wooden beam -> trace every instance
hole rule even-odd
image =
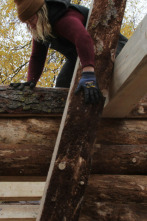
[[[60,220],[77,221],[78,219],[81,206],[83,199],[85,189],[90,171],[91,157],[92,150],[96,135],[96,130],[104,104],[104,99],[100,100],[98,105],[85,105],[83,101],[83,95],[75,97],[74,92],[81,77],[81,69],[79,66],[78,72],[76,67],[75,70],[67,100],[60,127],[48,175],[45,190],[43,196],[39,214],[36,221],[53,220]],[[99,80],[100,88],[104,88],[109,85],[108,74],[111,75],[113,69],[113,65],[111,58],[110,51],[113,50],[116,45],[124,12],[125,5],[125,1],[118,1],[114,0],[110,2],[109,0],[101,1],[94,1],[93,9],[88,26],[88,30],[93,38],[95,45],[96,64],[95,69],[96,76]],[[99,77],[103,75],[103,78]],[[66,189],[66,195],[64,193]],[[77,63],[78,67],[79,63]]]
[[[7,117],[31,116],[61,116],[63,112],[65,105],[67,97],[68,91],[68,89],[64,88],[57,89],[53,88],[38,88],[38,87],[32,90],[26,87],[23,91],[17,90],[12,89],[11,87],[1,86],[0,87],[0,116],[2,117],[6,116]]]
[[[91,174],[89,178],[88,185],[86,189],[85,198],[86,201],[90,200],[88,199],[93,199],[93,201],[104,201],[112,202],[114,199],[114,202],[128,203],[130,202],[143,203],[147,203],[147,176],[145,175],[107,175]],[[11,182],[13,183],[7,182],[2,182],[4,183],[0,183],[0,201],[37,201],[41,199],[45,185],[45,182]],[[66,189],[63,194],[64,195],[66,195]]]
[[[139,102],[136,106],[129,114],[127,117],[128,118],[147,118],[147,93]]]
[[[146,221],[147,219],[147,203],[139,203],[141,204],[135,203],[128,203],[120,204],[122,203],[97,202],[95,205],[91,203],[89,208],[88,205],[86,205],[79,219],[79,221],[85,221],[104,220],[108,220],[108,216],[110,221],[116,221],[120,220],[133,221],[131,220],[140,221]],[[39,206],[37,205],[0,205],[0,221],[36,221],[37,216],[38,214]]]
[[[110,96],[108,104],[105,107],[103,113],[103,117],[120,118],[127,117],[132,110],[137,104],[142,97],[147,93],[147,40],[146,36],[147,30],[147,14],[138,27],[121,52],[116,59],[114,67],[114,72],[111,86],[110,87]]]
[[[43,182],[7,182],[0,182],[0,201],[22,201],[29,200],[27,201],[39,200],[41,199],[43,192],[45,183]]]
[[[8,118],[13,117],[18,118],[25,117],[36,117],[34,118],[43,117],[53,117],[57,118],[62,116],[64,110],[66,99],[67,99],[68,89],[58,88],[38,88],[38,87],[33,90],[28,90],[30,89],[26,87],[24,91],[12,90],[11,88],[4,86],[0,86],[0,118],[6,117]],[[127,116],[127,118],[147,118],[147,95],[142,98],[134,109]],[[26,93],[28,97],[26,99]]]
[[[24,221],[35,221],[38,213],[39,207],[38,205],[20,205],[22,206],[18,205],[0,205],[0,221],[21,221],[19,220]]]
[[[147,152],[147,144],[143,145],[110,145],[96,144],[94,147],[92,159],[91,174],[134,174],[136,175],[147,174],[147,162],[146,158]],[[51,159],[51,155],[53,151],[52,147],[52,152],[43,146],[38,150],[37,145],[35,148],[36,152],[32,155],[32,151],[33,149],[29,144],[24,151],[23,146],[19,146],[19,150],[16,148],[14,153],[11,154],[12,146],[3,147],[3,152],[4,152],[3,156],[4,157],[0,156],[0,181],[21,181],[19,182],[28,181],[45,181],[49,167]],[[35,155],[39,153],[42,156],[46,156],[46,158],[50,160],[45,162],[44,157],[40,158],[39,164],[38,159]],[[18,158],[16,154],[20,154],[23,153],[23,155],[27,155],[27,159],[22,156]],[[11,153],[8,155],[7,153]],[[0,150],[1,153],[1,147]],[[22,171],[22,173],[19,172]],[[11,175],[11,177],[8,176]]]
[[[4,119],[0,119],[0,181],[5,181],[9,180],[13,181],[44,181],[47,174],[52,155],[57,134],[60,122],[60,119],[40,118],[35,119],[33,118],[18,118],[20,119],[12,118],[13,119],[8,118]],[[99,173],[118,173],[128,174],[134,173],[141,174],[146,173],[146,156],[145,158],[147,141],[147,120],[136,120],[132,119],[128,120],[120,119],[103,119],[100,123],[95,147],[93,151],[93,158],[98,161],[93,161],[92,168],[92,172]],[[112,154],[114,159],[118,159],[113,161],[111,165],[111,158]],[[133,158],[136,158],[136,163],[132,162]],[[113,155],[116,152],[117,157]]]

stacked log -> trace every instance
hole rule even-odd
[[[85,194],[84,203],[81,214],[80,221],[112,221],[143,221],[147,220],[147,159],[147,121],[145,117],[140,118],[112,119],[102,119],[99,125],[99,139],[96,140],[89,183]],[[43,89],[37,89],[33,91],[27,90],[23,92],[19,91],[15,91],[1,86],[0,101],[0,178],[1,182],[5,180],[10,181],[45,181],[61,119],[62,112],[64,108],[67,93],[67,89],[50,89],[45,90]],[[51,97],[55,100],[54,105],[47,109],[49,104]],[[34,100],[30,100],[31,96]],[[146,106],[145,99],[144,106]],[[14,109],[14,102],[16,106]]]

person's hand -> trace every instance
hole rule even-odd
[[[96,82],[96,78],[94,72],[84,72],[83,71],[82,76],[77,87],[75,91],[75,94],[77,94],[81,91],[85,92],[84,93],[84,97],[85,103],[89,103],[94,104],[99,103],[100,100],[103,96]]]
[[[36,82],[30,81],[29,82],[19,83],[10,83],[10,87],[15,88],[13,89],[23,90],[25,86],[29,86],[31,90],[32,89],[36,86]]]

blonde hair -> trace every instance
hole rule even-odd
[[[48,12],[47,8],[45,3],[37,13],[38,18],[36,26],[36,29],[32,29],[29,25],[28,28],[31,32],[34,39],[38,41],[42,40],[43,42],[47,41],[47,37],[50,36],[54,37],[53,36],[52,33],[52,29],[48,19]]]

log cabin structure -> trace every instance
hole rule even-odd
[[[59,132],[62,128],[62,134],[66,129],[66,125],[73,127],[74,121],[71,120],[70,116],[74,117],[74,120],[81,115],[76,116],[68,113],[73,103],[83,110],[83,104],[80,100],[73,98],[73,89],[80,74],[78,70],[77,79],[72,82],[71,90],[58,88],[36,88],[33,90],[26,88],[22,91],[17,90],[4,86],[0,86],[0,202],[0,220],[10,221],[14,220],[19,221],[33,221],[37,220],[46,221],[50,220],[54,221],[58,220],[69,221],[143,221],[147,220],[147,139],[147,39],[146,35],[147,31],[147,16],[146,16],[115,61],[114,65],[113,78],[105,78],[113,67],[110,54],[106,60],[108,63],[108,70],[106,70],[103,77],[99,76],[101,89],[106,97],[106,100],[101,119],[99,117],[102,107],[98,108],[98,112],[94,112],[94,117],[98,117],[95,137],[94,147],[87,142],[88,150],[87,155],[92,153],[92,161],[90,173],[86,171],[86,167],[79,172],[81,165],[72,162],[77,172],[73,174],[80,177],[74,188],[78,189],[77,192],[76,199],[81,199],[81,192],[84,196],[83,203],[81,207],[81,214],[74,209],[71,201],[71,207],[77,215],[71,219],[63,217],[61,218],[55,217],[52,219],[47,217],[46,206],[45,199],[41,206],[41,198],[50,193],[48,182],[48,171],[51,166],[51,158],[57,142],[56,140],[57,136],[63,137]],[[60,182],[66,183],[64,172],[68,167],[63,160],[59,161],[57,157],[53,164],[57,166],[59,171],[53,170],[50,176],[50,181],[55,172],[57,180],[52,183],[56,186]],[[61,185],[64,191],[61,196],[51,195],[49,200],[54,203],[61,197],[60,204],[63,203],[62,208],[59,204],[54,204],[62,215],[61,209],[68,205],[66,199],[69,203],[69,198],[62,199],[68,192],[65,187]],[[122,18],[125,5],[125,1],[119,1],[123,3],[117,9]],[[64,126],[60,127],[63,120],[62,116],[65,111],[70,120],[64,121]],[[73,143],[79,135],[68,134]],[[117,26],[116,35],[118,35],[121,23],[121,18]],[[95,109],[91,108],[87,109],[89,116]],[[95,15],[95,10],[98,3],[96,2],[91,17]],[[97,68],[101,67],[104,60],[104,56]],[[73,157],[79,157],[81,153],[78,155],[72,151]],[[86,129],[89,133],[92,127]],[[118,39],[113,36],[114,42]],[[79,206],[82,201],[77,201]],[[89,20],[90,27],[93,27],[90,22]],[[89,119],[86,112],[87,121]],[[77,120],[81,124],[83,121]],[[60,150],[60,141],[58,144]],[[78,191],[84,188],[84,191]],[[47,207],[48,212],[51,209]],[[68,216],[68,210],[65,215]],[[112,26],[116,25],[112,22]],[[86,182],[88,182],[86,190]]]

